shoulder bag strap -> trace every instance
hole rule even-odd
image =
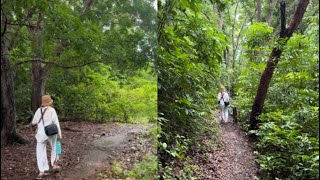
[[[221,92],[221,97],[219,101],[222,99],[223,99],[224,92],[223,95]]]
[[[45,109],[42,113],[42,107],[41,109],[41,116],[38,122],[38,124],[41,120],[42,119],[43,121],[43,117],[47,109],[46,107]],[[44,126],[44,121],[43,124]]]
[[[37,124],[41,121],[42,118],[43,120],[43,115],[44,115],[47,109],[47,108],[43,111],[45,112],[42,112],[42,108],[40,108],[41,112],[41,116]],[[34,133],[36,134],[36,133],[38,129],[38,127],[37,127]],[[43,123],[43,125],[44,125],[44,124]]]

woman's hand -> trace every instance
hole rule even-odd
[[[32,126],[32,124],[30,123],[24,126],[26,128],[31,128]]]

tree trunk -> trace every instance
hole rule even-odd
[[[32,64],[32,86],[31,105],[31,109],[34,113],[40,107],[41,103],[41,96],[44,95],[45,91],[45,81],[46,83],[48,72],[47,74],[46,67],[39,61],[33,61]],[[34,55],[37,59],[42,60],[43,56],[43,41],[42,37],[43,23],[43,13],[40,12],[38,15],[37,22],[34,22],[32,16],[29,16],[28,20],[30,24],[34,24],[35,28],[33,28],[29,27],[28,29],[30,34],[32,38],[33,48],[32,50]]]
[[[236,4],[236,8],[235,9],[233,22],[232,27],[231,37],[232,45],[232,64],[234,64],[236,57],[236,51],[237,49],[235,41],[235,25],[237,21],[236,20],[238,8],[238,6],[240,2],[239,0],[238,0]]]
[[[293,14],[294,8],[299,2],[299,0],[294,0],[294,2],[293,0],[288,8],[287,8],[286,12],[290,13],[288,14]],[[275,34],[279,33],[279,28],[281,30],[280,24],[279,23],[279,19],[276,24],[277,24],[279,25],[275,28],[274,33]]]
[[[224,20],[224,12],[220,10],[217,4],[215,4],[217,3],[213,4],[213,12],[218,15],[219,19],[217,22],[218,30],[221,31],[223,30]]]
[[[267,94],[268,88],[272,78],[274,70],[277,65],[282,52],[282,49],[274,48],[271,53],[268,60],[267,65],[261,77],[260,81],[253,105],[250,117],[250,130],[257,130],[260,122],[259,117],[263,111],[263,107],[265,99]],[[281,10],[281,28],[280,37],[277,42],[281,43],[283,47],[291,36],[292,36],[293,32],[297,27],[300,23],[308,5],[309,0],[301,0],[299,4],[287,29],[285,29],[285,4],[284,0],[282,0],[280,8]],[[285,38],[285,41],[279,41],[284,38]]]
[[[48,73],[45,68],[41,66],[41,62],[39,61],[34,61],[36,62],[32,62],[32,97],[31,108],[34,113],[40,106],[41,104],[41,96],[45,94],[45,86],[48,74]]]
[[[2,146],[16,142],[24,144],[28,143],[28,141],[18,134],[17,135],[16,128],[16,119],[15,121],[16,115],[15,107],[14,92],[14,87],[13,72],[8,54],[9,54],[9,45],[5,39],[6,38],[2,37],[1,44],[1,146]]]
[[[275,8],[276,3],[277,5],[278,0],[268,0],[268,7],[266,15],[266,21],[269,27],[270,25],[271,27],[271,22],[273,11]]]
[[[257,10],[257,22],[261,22],[262,20],[262,9],[261,0],[257,0],[256,3],[257,1],[257,6],[256,4]]]

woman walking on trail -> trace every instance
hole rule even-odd
[[[40,172],[37,179],[39,179],[49,174],[45,171],[48,171],[49,169],[47,154],[46,147],[48,141],[51,147],[51,164],[53,168],[53,170],[58,170],[62,169],[55,163],[57,163],[56,144],[58,138],[62,139],[60,126],[57,114],[55,110],[51,105],[52,105],[53,101],[49,95],[45,95],[43,96],[42,97],[42,104],[40,108],[38,108],[35,114],[31,123],[31,125],[37,125],[36,135],[35,135],[37,142],[36,149],[37,165]],[[57,126],[58,132],[58,134],[50,136],[47,136],[45,132],[45,128],[44,127],[52,123],[53,123]]]
[[[219,90],[218,97],[218,101],[220,112],[221,122],[227,123],[228,121],[228,107],[227,107],[229,104],[229,95],[226,91],[224,86],[222,85],[220,85]]]

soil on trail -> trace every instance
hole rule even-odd
[[[106,171],[109,164],[114,160],[127,161],[131,164],[140,160],[147,153],[155,153],[152,147],[152,143],[148,140],[139,138],[139,134],[147,132],[148,127],[142,127],[138,125],[113,123],[105,124],[89,122],[60,122],[62,129],[62,134],[63,138],[61,141],[62,145],[62,154],[58,163],[63,169],[59,172],[55,172],[49,171],[50,174],[43,179],[101,179],[96,175],[100,172]],[[1,147],[1,179],[35,179],[38,174],[35,151],[36,147],[36,141],[33,132],[28,128],[18,128],[16,130],[32,142],[27,145],[21,145],[17,144],[4,147]],[[48,144],[47,149],[48,158],[50,161],[50,147]],[[130,152],[135,148],[135,153]]]
[[[233,123],[233,119],[229,116],[228,123],[220,123],[218,137],[220,143],[218,147],[212,152],[208,154],[208,159],[200,164],[201,171],[203,172],[200,179],[205,179],[234,180],[255,180],[259,169],[257,163],[255,162],[253,150],[252,146],[253,146],[244,133],[238,126],[237,124]],[[215,115],[215,119],[219,120],[218,115],[219,111],[216,111],[214,115]]]

